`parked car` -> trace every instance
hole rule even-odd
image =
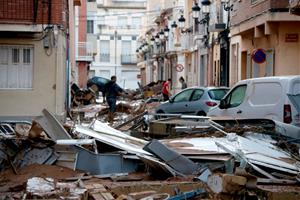
[[[263,118],[272,119],[277,121],[300,126],[300,76],[275,76],[273,77],[269,77],[249,79],[238,82],[227,94],[221,101],[218,107],[213,108],[209,111],[208,116],[220,116],[236,118],[248,118],[246,119]]]
[[[169,113],[190,114],[202,116],[206,116],[206,115],[210,108],[216,106],[229,89],[225,87],[220,88],[212,87],[205,88],[203,87],[191,87],[193,88],[188,88],[178,93],[171,97],[169,101],[163,103],[156,109],[156,113]]]

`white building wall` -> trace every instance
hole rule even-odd
[[[102,8],[98,8],[97,16],[96,17],[97,19],[95,24],[96,28],[95,32],[98,36],[97,43],[97,53],[94,57],[94,61],[91,65],[91,70],[94,71],[96,76],[103,76],[109,79],[111,75],[116,75],[118,84],[122,87],[130,89],[134,89],[138,88],[138,74],[140,74],[140,70],[136,63],[132,64],[122,64],[121,60],[122,48],[122,41],[131,41],[131,47],[126,54],[132,55],[132,57],[136,57],[137,42],[138,36],[142,27],[143,26],[138,27],[132,24],[132,17],[142,17],[146,8],[144,10],[138,9],[123,9],[120,7],[119,9],[115,7],[114,9],[108,7],[107,9]],[[105,63],[100,61],[100,40],[110,40],[110,61]],[[127,23],[121,25],[118,21],[121,17],[127,17]],[[110,0],[104,1],[104,5],[114,3]],[[133,1],[128,1],[128,6],[129,4],[137,1],[131,0]],[[102,20],[104,16],[104,23]],[[140,2],[144,0],[139,0]],[[115,38],[116,33],[117,37]]]

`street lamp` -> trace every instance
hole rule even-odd
[[[175,21],[171,24],[172,31],[175,32],[176,29],[178,25],[177,25]]]
[[[210,6],[211,4],[210,0],[204,0],[201,2],[202,6],[202,10],[203,14],[209,14],[210,10]]]
[[[224,3],[224,10],[228,12],[228,11],[232,11],[233,9],[233,5],[234,4],[230,5],[230,0],[221,0],[221,3]]]
[[[157,44],[160,43],[160,38],[158,34],[156,34],[155,39],[155,41]]]
[[[144,43],[143,50],[145,52],[149,51],[148,50],[148,43]]]
[[[164,36],[164,32],[161,28],[161,31],[159,33],[159,38],[160,40],[164,40],[165,34]]]
[[[153,46],[155,42],[155,38],[152,36],[150,40],[150,44]]]
[[[194,6],[192,8],[192,16],[194,19],[198,19],[200,15],[200,10],[201,10],[197,2],[195,2]]]
[[[169,32],[170,30],[167,25],[164,30],[164,35],[165,37],[169,37]]]
[[[181,16],[178,20],[179,24],[179,28],[182,28],[180,29],[184,28],[185,24],[185,19],[183,15],[181,15]]]

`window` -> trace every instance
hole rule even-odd
[[[101,40],[100,43],[100,62],[110,62],[110,40]]]
[[[98,21],[99,25],[105,25],[105,17],[103,16],[98,16]]]
[[[132,17],[132,25],[137,28],[140,28],[142,23],[141,21],[141,17]]]
[[[211,99],[219,101],[223,98],[228,91],[228,89],[211,89],[213,90],[209,90],[208,93]]]
[[[180,93],[174,97],[174,102],[176,103],[189,101],[191,96],[193,92],[193,90],[186,90]]]
[[[240,85],[242,86],[237,86],[226,98],[225,100],[227,105],[229,105],[229,108],[231,108],[239,106],[244,100],[245,95],[247,87],[246,85]]]
[[[0,89],[27,89],[32,88],[33,68],[33,47],[29,46],[21,45],[0,45]]]
[[[121,63],[131,63],[131,41],[122,41],[121,59]]]
[[[92,20],[87,20],[87,33],[89,33],[93,34],[94,32],[94,21]]]
[[[18,64],[20,59],[19,53],[20,55],[19,50],[18,48],[13,48],[12,51],[12,63],[14,64]]]
[[[25,48],[23,50],[23,63],[26,64],[30,64],[30,50],[31,49]]]
[[[119,15],[118,20],[117,24],[118,22],[118,27],[124,27],[128,25],[128,17],[124,16],[120,16]]]
[[[191,101],[195,101],[199,100],[202,96],[204,92],[203,90],[196,89],[193,94]]]

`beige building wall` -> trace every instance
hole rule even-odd
[[[66,45],[65,43],[66,39],[64,35],[59,34],[57,40],[57,46],[52,49],[51,55],[46,55],[43,46],[43,41],[35,41],[31,39],[20,38],[12,39],[8,39],[0,38],[0,44],[13,45],[33,45],[33,74],[32,89],[0,89],[0,118],[8,119],[12,118],[13,119],[20,118],[22,119],[29,118],[41,115],[41,111],[45,108],[59,117],[65,116],[66,77]]]
[[[230,84],[231,86],[240,80],[247,78],[253,78],[253,70],[254,63],[251,58],[253,50],[260,48],[265,50],[268,53],[273,53],[273,60],[268,60],[264,63],[260,64],[256,64],[257,68],[257,77],[260,77],[272,75],[276,76],[287,75],[300,75],[300,22],[290,21],[292,22],[283,21],[285,22],[272,22],[274,28],[270,32],[268,29],[268,24],[260,25],[255,28],[250,29],[240,34],[235,35],[231,39],[230,66]],[[288,34],[294,34],[298,35],[298,40],[289,42],[286,38]],[[267,72],[267,65],[271,63],[273,61],[273,73]],[[249,64],[251,68],[249,72]],[[246,72],[248,67],[248,73]]]

